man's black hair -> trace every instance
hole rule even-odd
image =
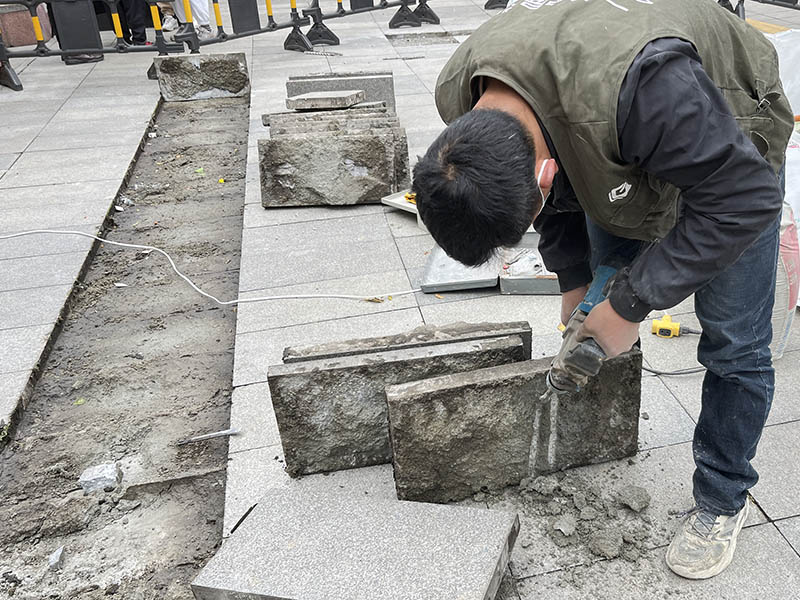
[[[414,168],[412,191],[416,193],[416,202],[421,218],[436,241],[448,255],[466,265],[477,266],[489,260],[498,247],[518,244],[539,208],[542,200],[535,174],[535,151],[533,142],[521,122],[510,114],[497,110],[478,109],[467,113],[453,122],[440,134]]]

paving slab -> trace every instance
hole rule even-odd
[[[0,154],[0,170],[6,170],[10,168],[19,156],[19,153],[6,153],[4,148],[4,153]]]
[[[798,516],[775,522],[776,526],[798,555],[800,555],[800,516]]]
[[[265,494],[274,491],[302,492],[306,490],[316,490],[327,491],[339,490],[351,494],[386,500],[396,500],[391,466],[383,465],[308,476],[298,479],[291,478],[284,470],[282,448],[278,445],[238,452],[229,456],[226,482],[223,536],[228,537],[239,521],[253,506],[257,505]]]
[[[41,325],[51,325],[55,324],[72,290],[72,285],[37,288],[34,293],[30,290],[20,290],[5,292],[0,292],[0,330],[15,327],[23,327]]]
[[[363,90],[357,89],[345,89],[347,90],[329,91],[317,91],[288,96],[286,100],[286,105],[289,110],[318,110],[345,109],[361,102],[365,102],[365,95]]]
[[[489,339],[450,343],[304,361],[270,367],[268,373],[272,402],[277,418],[288,473],[294,476],[388,463],[392,461],[392,443],[390,443],[385,388],[393,385],[519,361],[525,358],[522,337],[517,335]]]
[[[0,216],[4,219],[0,229],[10,232],[33,230],[63,228],[67,226],[80,230],[88,226],[98,226],[102,224],[111,206],[111,201],[103,197],[88,199],[84,202],[77,202],[62,204],[53,201],[51,196],[51,204],[45,207],[39,206],[43,210],[35,210],[36,205],[11,209],[0,208]],[[67,238],[61,237],[62,242]],[[38,236],[41,241],[43,236]]]
[[[0,374],[14,373],[34,368],[37,364],[52,332],[52,325],[41,325],[37,326],[23,327],[0,330],[0,346],[4,351],[0,361]]]
[[[20,371],[20,372],[0,374],[0,440],[4,435],[4,428],[7,424],[12,422],[13,416],[17,410],[31,376],[31,371]]]
[[[671,393],[660,377],[642,377],[642,396],[639,425],[639,449],[644,450],[679,443],[692,441],[695,423],[683,407]]]
[[[39,213],[46,213],[50,210],[66,204],[84,204],[88,201],[101,201],[106,203],[106,207],[110,206],[121,183],[112,179],[107,180],[87,181],[65,184],[60,183],[47,185],[21,187],[5,189],[0,197],[0,211],[19,209],[35,211]],[[7,232],[11,230],[5,226],[5,219],[0,224],[0,230]]]
[[[328,358],[338,358],[363,354],[421,347],[458,342],[465,342],[509,336],[521,336],[525,359],[530,358],[531,346],[530,328],[526,321],[495,323],[491,322],[473,323],[456,322],[440,326],[426,325],[395,335],[356,339],[303,346],[298,345],[287,348],[283,355],[283,362],[290,363]]]
[[[347,318],[270,330],[238,334],[236,338],[236,351],[234,365],[233,385],[237,386],[267,381],[267,366],[281,362],[285,348],[294,345],[311,344],[351,339],[356,332],[360,335],[392,335],[407,331],[423,324],[418,309],[414,308]]]
[[[237,316],[237,332],[242,333],[330,320],[348,317],[417,307],[413,294],[385,298],[382,302],[324,298],[318,299],[306,298],[279,300],[240,304]],[[374,273],[344,278],[246,292],[243,298],[313,294],[339,294],[360,296],[366,299],[375,294],[406,291],[411,289],[405,270],[396,270],[383,273]]]
[[[260,192],[255,201],[246,203],[244,211],[244,222],[246,228],[270,226],[304,222],[362,216],[370,214],[377,214],[382,212],[382,207],[375,205],[365,205],[332,207],[305,207],[275,208],[265,209],[260,203]]]
[[[7,172],[0,182],[0,189],[16,187],[33,186],[62,183],[72,183],[113,179],[121,182],[127,171],[136,149],[130,146],[112,146],[104,148],[82,150],[80,160],[76,160],[75,152],[71,150],[59,150],[24,153]],[[99,164],[105,165],[104,169],[98,169]],[[41,165],[47,165],[46,169]]]
[[[732,565],[721,574],[711,579],[700,582],[682,579],[669,571],[663,559],[665,548],[652,552],[647,558],[632,562],[621,559],[597,562],[589,566],[580,566],[523,580],[518,583],[521,600],[532,600],[543,598],[550,600],[582,600],[589,597],[606,600],[623,600],[644,598],[678,598],[690,600],[709,600],[743,598],[792,598],[796,596],[800,575],[800,559],[771,523],[743,530]]]
[[[382,214],[374,214],[361,217],[325,220],[308,223],[297,223],[265,228],[251,228],[243,230],[242,257],[240,272],[240,292],[329,280],[334,273],[337,277],[352,277],[372,273],[381,273],[400,270],[402,265]]]
[[[424,268],[420,287],[424,293],[436,293],[444,291],[455,291],[469,289],[495,287],[498,283],[499,274],[502,267],[502,257],[498,254],[482,265],[471,267],[465,265],[448,256],[438,244],[431,249]]]
[[[482,510],[370,499],[341,493],[304,491],[301,495],[284,492],[267,494],[191,584],[197,600],[228,598],[338,599],[345,597],[381,600],[424,598],[432,600],[493,600],[500,584],[518,528],[517,516]]]
[[[775,362],[776,379],[774,396],[771,410],[767,421],[767,425],[791,422],[800,419],[800,404],[796,401],[797,391],[800,387],[800,351],[793,350],[785,353],[783,357]],[[700,415],[702,385],[705,373],[698,373],[689,375],[668,377],[661,377],[667,387],[678,400],[695,422]],[[653,361],[659,360],[655,357]]]
[[[269,386],[264,383],[238,387],[233,390],[231,401],[230,427],[239,429],[240,433],[230,437],[228,449],[229,455],[248,450],[273,446],[280,444],[280,437],[270,396]]]
[[[775,520],[800,515],[800,498],[796,492],[800,478],[800,463],[795,459],[797,446],[800,439],[800,421],[765,427],[753,464],[760,477],[759,482],[750,492],[770,519]]]
[[[346,73],[345,72],[290,76],[286,83],[286,89],[287,97],[305,93],[319,91],[352,90],[363,90],[367,101],[385,101],[391,110],[395,112],[395,98],[393,77],[391,71],[376,72]],[[372,35],[365,41],[372,42],[367,48],[372,55],[375,48],[386,47],[386,39],[381,40],[381,36]],[[347,45],[359,42],[347,39]]]
[[[61,285],[72,285],[78,276],[87,258],[86,254],[81,252],[13,259],[7,259],[0,261],[0,291],[26,290]]]
[[[679,514],[693,507],[692,476],[694,469],[691,444],[685,443],[641,452],[634,458],[571,469],[554,477],[557,485],[553,491],[540,487],[544,494],[509,487],[501,496],[486,496],[490,506],[519,511],[521,523],[520,537],[512,555],[511,568],[515,578],[530,577],[580,564],[590,564],[599,559],[589,550],[588,541],[595,532],[608,527],[619,529],[637,544],[625,542],[626,547],[636,548],[640,552],[669,544],[680,521]],[[646,489],[650,496],[650,504],[639,514],[620,504],[620,495],[627,486],[636,486]],[[553,530],[555,518],[569,514],[577,521],[577,535],[566,540]],[[766,522],[766,516],[752,504],[747,526]],[[590,505],[600,514],[593,519],[581,519],[579,506]]]

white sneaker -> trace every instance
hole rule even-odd
[[[162,31],[169,32],[175,31],[178,28],[179,24],[176,18],[172,15],[169,15],[164,18],[162,25]]]
[[[728,567],[733,558],[737,538],[748,517],[749,500],[738,514],[731,516],[717,515],[698,507],[692,509],[671,543],[666,554],[666,563],[673,572],[682,577],[689,579],[707,579],[718,574]]]
[[[197,27],[197,33],[198,39],[202,40],[206,40],[215,38],[216,36],[212,31],[210,25],[201,25]]]

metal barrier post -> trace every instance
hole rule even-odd
[[[182,0],[182,2],[186,19],[187,32],[183,34],[177,34],[173,37],[176,41],[185,42],[189,48],[191,54],[199,53],[199,41],[196,30],[193,23],[193,17],[191,7],[189,0]]]
[[[506,8],[508,0],[487,0],[484,6],[484,10],[499,9]]]
[[[8,87],[14,91],[22,91],[23,87],[21,82],[15,70],[12,68],[6,52],[6,48],[3,42],[2,33],[0,30],[0,86]]]
[[[304,52],[309,51],[313,51],[313,45],[306,35],[302,31],[300,28],[301,25],[306,25],[310,22],[307,17],[301,18],[297,10],[296,0],[290,0],[291,15],[292,21],[292,30],[289,34],[284,42],[284,50]]]
[[[306,35],[309,40],[312,44],[327,45],[340,45],[340,40],[323,22],[323,17],[322,12],[319,6],[319,0],[313,0],[308,8],[303,10],[303,16],[309,17],[313,20],[313,24]]]
[[[343,16],[346,14],[346,10],[344,9],[342,0],[337,0],[337,9],[336,14]]]
[[[36,50],[43,53],[47,51],[40,22],[37,12],[38,3],[30,3],[28,7],[36,39]]]
[[[428,0],[419,0],[419,3],[417,7],[413,12],[422,22],[432,24],[440,24],[440,19],[436,13],[429,7]]]
[[[273,12],[272,4],[271,0],[266,0],[266,6],[267,10],[268,22],[267,28],[271,30],[276,29],[277,25],[274,19]]]
[[[408,6],[408,0],[402,0],[402,3],[400,7],[393,17],[389,20],[389,28],[394,29],[405,26],[414,27],[420,27],[422,23],[420,19]]]
[[[223,40],[227,38],[227,35],[224,31],[222,18],[219,5],[217,0],[212,0],[215,19],[217,27],[217,39]]]
[[[118,51],[124,51],[128,46],[124,39],[121,23],[118,10],[119,4],[119,0],[107,0],[111,13],[113,27],[116,38],[116,42],[115,46]]]

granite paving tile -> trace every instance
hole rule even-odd
[[[4,425],[10,423],[12,416],[16,410],[30,378],[31,374],[31,370],[26,370],[13,373],[0,374],[0,433]]]
[[[38,288],[34,291],[30,290],[20,290],[5,292],[0,292],[0,330],[5,329],[39,325],[54,324],[58,319],[62,309],[72,289],[71,285]]]
[[[308,207],[286,208],[272,208],[266,209],[262,206],[259,193],[256,203],[246,203],[244,213],[244,228],[272,226],[295,223],[352,217],[358,217],[371,214],[382,213],[383,205],[368,205],[333,207]]]
[[[94,240],[82,236],[66,235],[39,234],[8,239],[0,240],[0,262],[7,259],[22,258],[59,254],[81,253],[86,254],[92,246]],[[90,234],[97,235],[99,226],[95,225],[59,227],[55,229],[79,230]],[[0,232],[1,236],[13,232]],[[2,211],[0,211],[0,220],[2,217]]]
[[[7,259],[0,261],[0,291],[7,291],[33,289],[62,285],[72,285],[76,279],[87,257],[85,251],[72,253],[12,259]]]
[[[0,170],[6,170],[10,168],[19,156],[19,153],[4,153],[0,155]]]
[[[142,139],[144,128],[141,123],[134,122],[129,124],[113,122],[104,126],[95,125],[89,132],[83,121],[69,121],[61,122],[57,120],[43,128],[37,137],[28,147],[28,151],[41,151],[71,149],[89,149],[98,147],[119,146],[125,146],[136,147]]]
[[[265,382],[251,385],[237,387],[233,391],[231,403],[230,426],[240,429],[240,434],[230,437],[229,446],[229,454],[280,444],[280,437],[274,412],[271,401],[269,387]]]
[[[695,423],[661,380],[657,377],[644,377],[642,383],[641,410],[639,424],[639,448],[642,450],[691,441],[693,437]]]
[[[240,290],[245,291],[330,279],[331,273],[342,277],[352,277],[360,274],[393,271],[403,267],[382,213],[359,217],[326,220],[270,227],[245,229],[243,233]]]
[[[560,296],[537,296],[495,295],[462,301],[425,305],[419,307],[427,324],[440,324],[460,321],[469,322],[496,321],[501,314],[504,321],[526,320],[530,323],[534,336],[547,335],[557,331],[561,302]]]
[[[382,302],[368,302],[363,300],[333,299],[303,299],[273,300],[239,305],[237,321],[237,333],[264,330],[362,315],[417,307],[413,294],[386,299]],[[248,292],[244,294],[245,298],[268,296],[277,296],[313,294],[327,294],[362,295],[366,299],[385,292],[399,292],[411,289],[406,272],[401,270],[350,277]]]
[[[426,263],[431,250],[435,244],[434,239],[428,234],[422,233],[418,235],[405,237],[396,239],[396,244],[401,256],[404,267],[409,271],[415,268],[422,268]]]
[[[759,482],[751,491],[752,495],[770,519],[775,520],[800,515],[800,495],[797,494],[798,484],[800,480],[800,462],[796,460],[798,443],[800,439],[800,421],[765,427],[753,464],[760,476]]]
[[[42,124],[32,124],[11,125],[4,123],[3,128],[3,137],[2,146],[3,152],[14,153],[20,153],[25,151],[42,129]]]
[[[63,183],[72,183],[110,179],[115,179],[121,182],[129,166],[135,150],[129,146],[112,146],[104,148],[81,150],[79,161],[72,150],[59,150],[40,152],[27,152],[19,158],[0,183],[0,189],[6,188]],[[42,168],[42,164],[48,164],[47,170]],[[97,169],[100,164],[104,165],[104,169]]]
[[[0,330],[0,347],[4,351],[0,357],[0,374],[13,373],[35,368],[52,332],[52,325],[41,325]]]
[[[600,516],[601,525],[613,524],[625,530],[642,531],[645,535],[643,548],[655,548],[669,543],[680,521],[677,514],[693,507],[692,476],[694,469],[691,444],[685,443],[640,452],[635,458],[570,469],[561,485],[571,485],[584,492],[593,492],[613,502],[622,488],[627,485],[641,486],[649,492],[651,500],[649,505],[640,515],[614,504],[620,511],[619,518],[613,521]],[[520,495],[511,488],[501,497],[490,496],[490,507],[508,510],[516,508],[520,511],[521,526],[520,537],[512,555],[511,570],[516,578],[523,578],[579,564],[589,564],[597,559],[583,543],[558,545],[549,534],[553,516],[538,516],[542,513],[529,505],[530,501],[520,501]],[[747,524],[752,525],[766,522],[766,517],[753,505]],[[572,506],[566,505],[563,513],[579,514]]]
[[[284,348],[291,346],[320,343],[395,334],[408,331],[423,324],[418,309],[415,308],[339,319],[272,330],[244,333],[236,336],[236,351],[234,365],[233,385],[237,386],[266,381],[268,365],[281,364]]]
[[[793,548],[798,555],[800,555],[800,516],[798,516],[775,522],[775,524],[781,533]]]
[[[88,110],[81,106],[62,108],[57,115],[58,122],[77,121],[113,121],[117,120],[128,123],[135,122],[141,125],[142,132],[151,118],[156,106],[157,96],[153,96],[151,106],[136,104],[123,104],[115,105],[111,103],[106,106],[99,105],[95,108]],[[92,98],[91,93],[76,98],[87,99]],[[107,96],[112,99],[117,96]]]
[[[78,228],[102,224],[111,205],[111,201],[101,196],[81,202],[68,203],[62,204],[58,203],[48,206],[36,205],[10,209],[0,208],[0,217],[3,221],[0,227],[2,231],[15,232],[30,230],[47,229],[70,227]],[[51,203],[54,198],[49,197]],[[43,202],[48,199],[42,198]]]
[[[384,211],[392,236],[396,238],[413,237],[426,234],[427,232],[418,226],[416,214],[401,210],[386,207]]]
[[[280,445],[267,447],[238,452],[229,456],[224,515],[223,536],[227,537],[243,515],[267,493],[272,491],[337,490],[347,493],[379,499],[396,500],[393,473],[391,465],[385,465],[305,476],[298,479],[291,479],[284,470],[283,453]]]
[[[66,204],[92,202],[96,200],[104,202],[109,206],[114,198],[121,182],[117,180],[109,179],[96,181],[87,181],[72,183],[59,183],[47,185],[35,185],[23,187],[5,189],[0,196],[0,215],[4,210],[23,209],[43,213]],[[11,230],[5,225],[5,218],[0,223],[0,231],[6,232]]]
[[[752,598],[766,599],[795,598],[800,580],[800,559],[771,523],[746,529],[742,532],[733,564],[719,576],[701,582],[685,580],[670,572],[663,559],[664,548],[653,552],[649,557],[632,563],[624,560],[600,561],[588,566],[579,566],[520,581],[518,585],[521,599],[578,600],[589,598],[600,600],[630,600],[644,598],[660,599],[675,598],[690,600],[706,600]]]
[[[783,357],[775,362],[776,380],[773,402],[767,422],[768,425],[790,422],[800,419],[800,405],[797,401],[797,394],[800,384],[800,351],[786,352]],[[702,402],[701,398],[702,386],[705,374],[699,373],[690,375],[666,377],[662,378],[666,386],[678,400],[695,422],[699,416]]]

